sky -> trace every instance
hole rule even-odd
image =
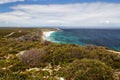
[[[74,27],[81,28],[120,28],[120,0],[0,0],[0,27],[51,27],[49,26],[56,27],[58,26],[70,28]]]

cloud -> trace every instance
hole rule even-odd
[[[0,4],[2,4],[14,2],[21,1],[25,1],[23,0],[0,0]]]
[[[12,12],[0,13],[0,26],[7,26],[11,25],[20,26],[70,26],[93,27],[99,26],[112,27],[112,26],[116,27],[120,26],[120,4],[110,3],[100,3],[96,2],[98,3],[88,3],[70,4],[60,4],[42,5],[19,5],[11,7],[13,10]]]

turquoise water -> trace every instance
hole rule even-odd
[[[83,46],[88,44],[92,44],[100,46],[104,46],[112,49],[119,50],[120,50],[120,30],[110,29],[64,29],[61,31],[55,32],[51,34],[48,38],[48,40],[56,43],[70,44],[74,44],[83,45]]]

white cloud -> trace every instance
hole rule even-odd
[[[59,4],[49,5],[18,5],[11,8],[15,11],[11,11],[13,12],[0,13],[0,20],[1,26],[9,25],[13,25],[30,26],[84,26],[88,27],[104,26],[108,27],[113,26],[120,26],[120,4],[110,3],[80,3],[78,4],[65,4],[57,5]]]
[[[2,4],[14,2],[21,1],[25,1],[23,0],[0,0],[0,4]]]

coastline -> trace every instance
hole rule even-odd
[[[53,30],[49,29],[51,30],[47,29],[49,30],[43,30],[42,33],[42,40],[44,41],[46,41],[55,42],[49,39],[49,38],[51,35],[52,34],[56,32],[62,30],[58,28],[54,28]]]
[[[56,37],[60,37],[58,36],[59,33],[56,32],[62,32],[63,30],[60,29],[59,28],[46,28],[46,29],[42,30],[42,36],[41,37],[43,38],[41,39],[44,42],[44,41],[48,41],[53,43],[60,43],[60,44],[75,44],[75,43],[68,43],[67,42],[65,43],[65,42],[63,42],[62,40],[61,41],[59,39],[62,39],[62,38],[58,38],[58,39]],[[80,44],[76,44],[76,45],[85,46],[89,44],[82,44],[81,42]],[[118,52],[109,51],[110,52],[116,53],[120,55],[120,50],[118,50]],[[110,50],[117,50],[118,49],[110,48]],[[57,36],[56,35],[57,35]],[[106,46],[107,47],[107,46]]]
[[[51,35],[53,33],[57,31],[43,31],[42,34],[42,40],[47,41],[51,41],[49,40],[48,39]]]

